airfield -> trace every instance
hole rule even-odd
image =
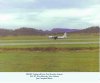
[[[48,39],[48,36],[14,36],[0,37],[0,71],[3,72],[98,72],[99,70],[99,37],[97,34],[87,35],[82,34],[80,35],[76,34],[72,34],[67,37],[69,38],[63,39],[58,39],[56,40],[52,39]]]
[[[83,40],[91,40],[91,41],[88,42],[85,41],[85,42],[67,42],[67,41],[69,41],[70,39],[66,39],[66,42],[61,41],[59,42],[59,39],[56,40],[54,41],[51,41],[51,40],[3,40],[3,41],[0,41],[0,46],[9,46],[9,45],[48,45],[49,44],[53,45],[53,44],[98,44],[99,42],[91,42],[92,40],[95,40],[95,39],[83,39]],[[71,40],[80,40],[80,39],[71,39]],[[65,41],[64,39],[60,39],[60,40],[64,40]],[[27,43],[24,43],[24,42],[27,42]],[[4,41],[5,43],[3,43]],[[9,44],[8,42],[10,42]],[[34,42],[32,43],[32,42]],[[81,40],[82,40],[82,39]],[[56,42],[55,41],[56,41]],[[15,43],[14,43],[15,42]],[[17,42],[18,42],[18,43]],[[42,43],[41,43],[42,42]]]

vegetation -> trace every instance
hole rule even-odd
[[[63,50],[59,51],[55,50],[51,51],[50,50],[40,51],[36,50],[38,51],[27,50],[23,50],[19,49],[21,50],[0,50],[0,71],[5,72],[5,71],[7,72],[11,71],[10,72],[14,71],[12,72],[34,72],[32,71],[41,72],[63,72],[61,71],[70,72],[95,72],[99,71],[99,60],[98,51],[97,49],[91,50],[87,49],[81,50],[69,50],[71,51]]]
[[[97,33],[69,33],[68,35],[68,39],[57,39],[59,40],[48,39],[48,35],[42,36],[32,36],[34,35],[26,36],[1,36],[0,39],[0,72],[97,72],[99,71],[99,34]],[[63,42],[98,42],[97,44],[65,44],[61,45],[57,44],[37,45],[3,45],[1,44],[12,43],[45,43],[48,42],[46,43],[58,42],[56,43]]]
[[[74,33],[86,33],[84,34],[89,33],[87,34],[94,33],[99,33],[99,31],[100,27],[98,26],[92,26],[94,27],[90,27],[86,29],[81,30],[75,29],[66,29],[62,28],[64,29],[60,28],[55,28],[49,31],[47,29],[46,31],[40,30],[33,28],[24,27],[17,29],[13,30],[5,29],[0,29],[0,36],[30,36],[37,35],[41,35],[54,34],[67,32]]]

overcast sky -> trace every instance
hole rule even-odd
[[[90,26],[100,25],[100,0],[0,0],[0,28],[15,29],[15,28],[26,27],[32,27],[34,28],[46,30],[49,29],[62,27],[63,28],[70,28],[79,29],[86,28]]]

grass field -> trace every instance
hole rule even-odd
[[[70,44],[58,45],[60,44],[53,45],[49,44],[47,45],[23,45],[9,46],[5,46],[1,45],[0,48],[0,71],[3,72],[98,72],[99,70],[99,44]],[[97,34],[93,34],[89,35],[89,33],[87,36],[83,34],[79,35],[80,34],[70,34],[68,39],[58,40],[51,40],[47,38],[47,36],[15,36],[0,37],[0,43],[24,43],[45,42],[43,43],[48,42],[91,42],[89,41],[95,42],[99,42],[99,37]],[[78,39],[80,40],[77,40]]]

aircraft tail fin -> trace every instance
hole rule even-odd
[[[63,36],[66,38],[67,37],[67,33],[65,32]]]

